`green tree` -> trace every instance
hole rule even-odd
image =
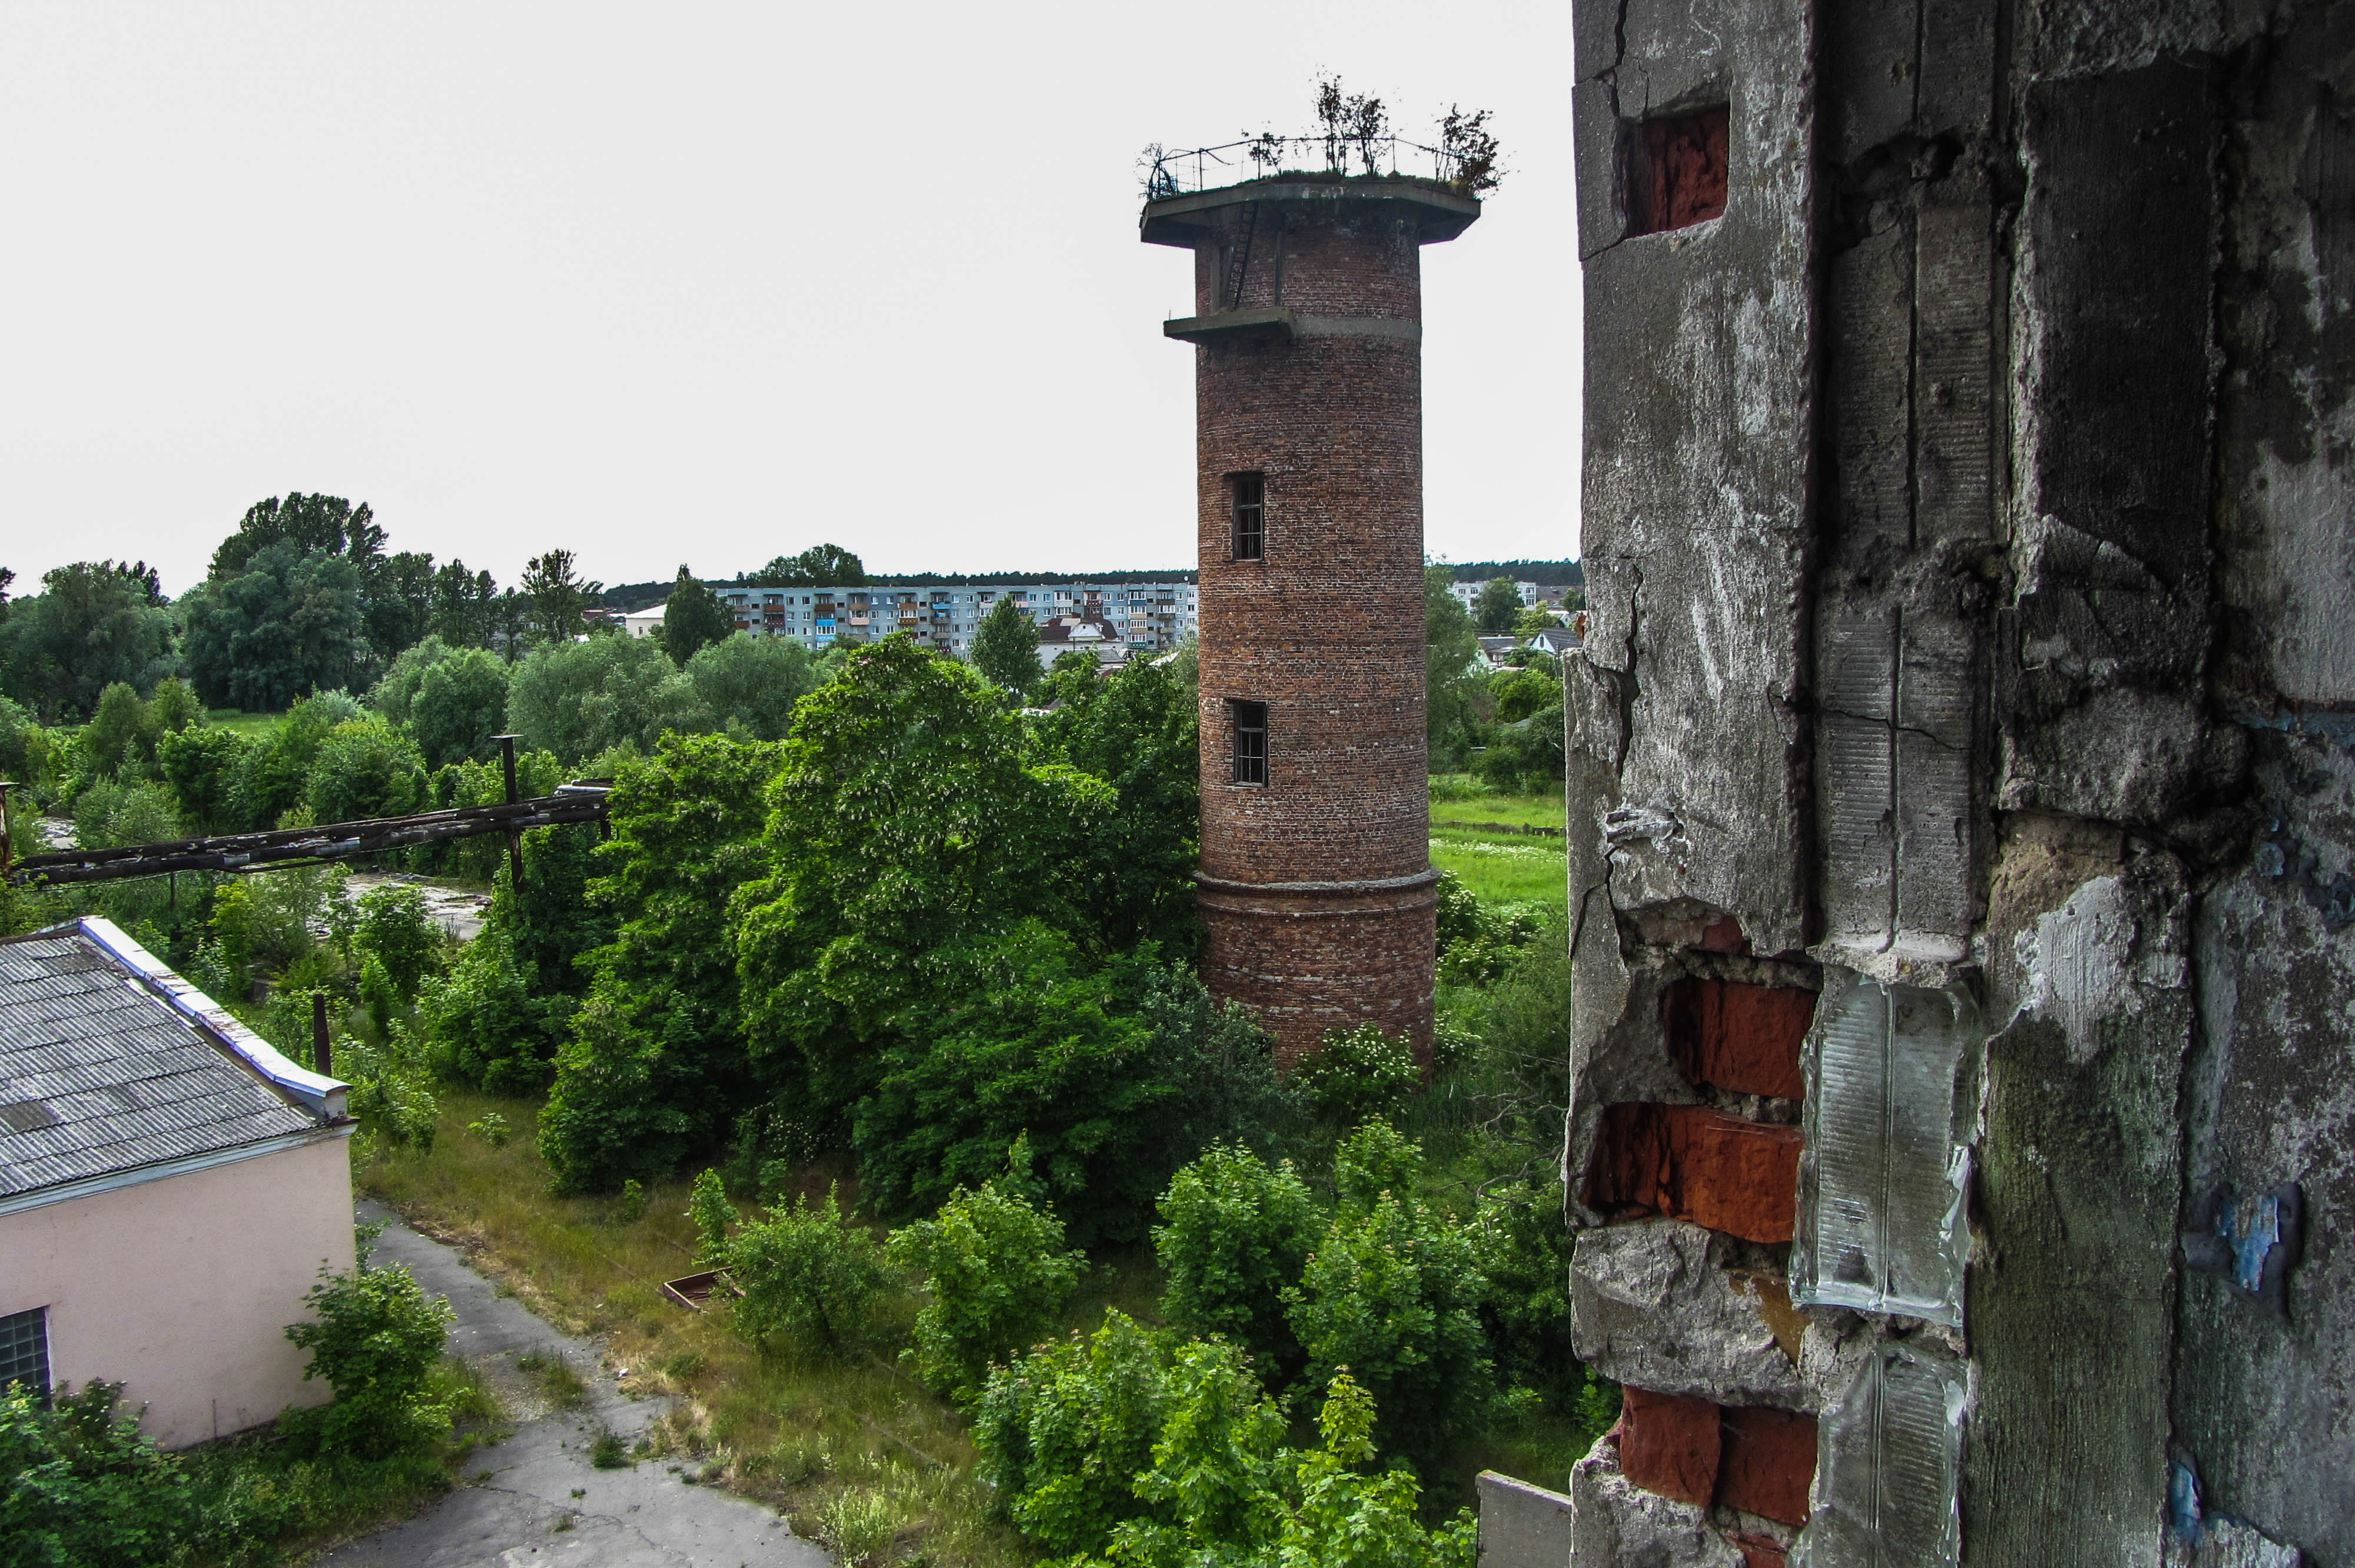
[[[1497,718],[1503,723],[1518,723],[1548,706],[1561,707],[1563,695],[1560,680],[1540,667],[1524,667],[1496,672],[1489,682]]]
[[[1145,940],[1158,941],[1179,952],[1191,952],[1199,930],[1191,877],[1199,860],[1199,787],[1198,712],[1195,692],[1167,667],[1140,662],[1102,679],[1090,673],[1061,672],[1048,678],[1049,692],[1060,702],[1038,726],[1044,754],[1112,785],[1116,795],[1113,810],[1099,825],[1087,855],[1094,927],[1112,947],[1124,948]]]
[[[521,579],[522,593],[530,600],[533,629],[548,643],[566,642],[586,631],[586,611],[602,592],[602,584],[583,580],[577,572],[575,553],[559,548],[545,553],[527,563]]]
[[[738,975],[726,912],[730,893],[766,869],[760,836],[765,788],[781,763],[778,747],[705,736],[668,737],[650,759],[623,769],[610,798],[611,842],[597,855],[601,872],[589,895],[617,922],[613,939],[585,958],[592,983],[558,1057],[555,1087],[540,1117],[539,1146],[563,1192],[610,1190],[629,1178],[650,1181],[668,1176],[691,1150],[718,1141],[728,1108],[757,1100],[759,1083],[739,1017]]]
[[[1271,1382],[1295,1374],[1304,1359],[1284,1316],[1282,1292],[1298,1283],[1324,1219],[1305,1184],[1289,1160],[1272,1167],[1249,1148],[1216,1147],[1177,1172],[1157,1205],[1164,1224],[1152,1232],[1157,1255],[1167,1279],[1161,1308],[1175,1327],[1199,1336],[1220,1335],[1249,1351]]]
[[[535,649],[514,672],[507,696],[507,722],[535,747],[549,749],[569,765],[624,742],[650,753],[666,732],[694,733],[713,728],[712,717],[698,699],[689,679],[646,640],[614,637],[554,642]]]
[[[211,705],[267,713],[282,708],[305,691],[340,689],[365,683],[375,659],[366,635],[366,607],[359,568],[346,556],[304,551],[289,541],[259,548],[232,575],[214,577],[186,597],[184,651],[198,693]]]
[[[819,683],[818,663],[803,643],[788,638],[737,634],[712,642],[687,661],[685,672],[698,701],[716,724],[758,741],[781,739],[789,728],[796,705]]]
[[[430,634],[399,652],[367,694],[367,705],[397,724],[410,723],[413,703],[426,670],[450,657],[454,647],[438,634]]]
[[[510,682],[509,668],[485,649],[456,649],[424,671],[411,706],[410,728],[429,767],[439,767],[464,759],[487,760],[496,751],[495,736],[506,729]]]
[[[1110,1310],[1093,1334],[1048,1341],[990,1372],[974,1415],[974,1442],[981,1456],[980,1470],[1018,1531],[1043,1552],[1059,1558],[1102,1551],[1121,1523],[1148,1516],[1151,1507],[1138,1496],[1137,1480],[1150,1472],[1171,1401],[1170,1351],[1163,1337],[1116,1310]],[[1243,1372],[1249,1396],[1271,1414],[1274,1413]],[[1280,1414],[1266,1440],[1271,1451],[1283,1438]]]
[[[1422,1072],[1407,1045],[1370,1022],[1328,1032],[1317,1049],[1299,1063],[1295,1075],[1301,1092],[1318,1119],[1340,1127],[1350,1127],[1369,1116],[1396,1114],[1422,1082]]]
[[[435,569],[432,554],[407,551],[389,554],[371,554],[360,558],[366,636],[378,659],[390,658],[416,642],[431,630],[435,601]]]
[[[660,634],[663,648],[677,664],[685,667],[700,650],[729,638],[735,630],[732,615],[718,594],[692,576],[687,567],[682,563],[665,607]]]
[[[485,608],[493,636],[507,662],[514,663],[523,654],[526,639],[533,625],[534,604],[529,596],[511,588],[501,591]]]
[[[1451,591],[1453,573],[1444,566],[1427,567],[1425,593],[1427,725],[1429,751],[1433,768],[1457,763],[1476,739],[1487,701],[1486,691],[1475,668],[1478,654],[1477,631],[1461,603]]]
[[[1511,629],[1515,636],[1525,641],[1541,631],[1558,628],[1561,623],[1555,612],[1540,603],[1527,606],[1518,612]]]
[[[791,556],[781,556],[742,579],[747,586],[770,587],[861,587],[868,581],[859,556],[834,544],[821,544]]]
[[[1487,635],[1500,635],[1511,632],[1523,609],[1519,590],[1513,578],[1498,576],[1484,583],[1473,612],[1481,632]]]
[[[92,713],[105,687],[119,682],[147,692],[174,669],[172,618],[154,571],[143,563],[123,564],[109,561],[69,564],[44,574],[42,594],[12,601],[0,626],[0,687],[49,725],[77,719]]]
[[[1002,1175],[974,1190],[959,1189],[933,1217],[890,1233],[886,1255],[892,1266],[923,1274],[923,1299],[914,1327],[919,1372],[929,1385],[965,1406],[976,1401],[990,1363],[1042,1336],[1086,1268],[1084,1254],[1064,1251],[1062,1224],[1052,1213],[1035,1207]]]
[[[235,797],[236,781],[250,745],[233,729],[207,726],[187,728],[161,737],[157,749],[159,770],[177,799],[182,816],[196,832],[208,835],[230,831],[241,821]]]
[[[432,588],[431,631],[453,647],[490,647],[493,639],[497,588],[489,571],[470,572],[462,560],[453,559],[435,569]]]
[[[1558,685],[1551,693],[1552,701],[1517,724],[1500,726],[1474,766],[1477,775],[1493,787],[1505,792],[1561,792],[1566,786],[1566,733],[1563,698]]]
[[[314,823],[353,821],[403,814],[420,808],[427,785],[422,758],[408,736],[373,714],[338,725],[324,737],[312,765],[304,800]]]
[[[1028,917],[1070,931],[1084,923],[1059,873],[1089,841],[1113,798],[1108,787],[1063,765],[1027,766],[1022,725],[971,670],[897,636],[856,650],[798,708],[772,793],[766,843],[773,873],[738,893],[737,946],[753,1051],[799,1053],[815,1073],[819,1102],[839,1107],[856,1098],[874,1075],[874,1049],[910,1009],[969,997],[1000,964],[1010,935]]]
[[[1002,971],[984,991],[885,1050],[878,1086],[858,1105],[855,1140],[869,1200],[887,1214],[925,1211],[1004,1167],[1017,1140],[1026,1139],[1042,1187],[1082,1245],[1103,1237],[1124,1241],[1140,1235],[1154,1195],[1167,1174],[1154,1148],[1157,1119],[1185,1096],[1178,1060],[1155,1060],[1156,1040],[1138,1008],[1156,955],[1124,956],[1096,973],[1084,972],[1069,938],[1034,924],[1014,936]]]
[[[83,755],[98,777],[116,778],[128,764],[136,769],[145,717],[145,705],[132,686],[117,681],[105,688],[83,733]]]
[[[355,509],[346,498],[291,493],[283,498],[272,497],[250,506],[237,528],[216,550],[208,575],[213,580],[224,580],[246,574],[255,557],[272,546],[290,546],[296,555],[339,555],[380,551],[382,533],[373,525],[371,508],[365,503]]]
[[[547,1086],[557,1045],[565,1038],[591,977],[581,959],[613,938],[612,916],[587,897],[595,839],[586,827],[554,827],[526,833],[520,886],[503,863],[482,932],[465,947],[444,980],[429,980],[420,996],[420,1021],[442,1074],[501,1093],[525,1093]]]
[[[1001,595],[982,621],[972,641],[971,658],[975,668],[995,685],[1021,696],[1041,679],[1037,652],[1039,642],[1039,629],[1027,611],[1008,594]]]

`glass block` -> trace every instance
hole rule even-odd
[[[1950,1357],[1895,1343],[1867,1355],[1836,1408],[1821,1423],[1813,1514],[1790,1554],[1791,1568],[1953,1568],[1959,1563],[1959,1472],[1966,1384],[1964,1368]]]
[[[1796,1303],[1904,1316],[1959,1327],[1968,1238],[1966,1212],[1970,1152],[1957,1123],[1956,1076],[1982,1036],[1977,1008],[1964,992],[1889,985],[1835,970],[1802,1060],[1808,1086],[1791,1292]]]

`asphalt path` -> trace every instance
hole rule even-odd
[[[405,1263],[429,1293],[448,1298],[456,1315],[449,1349],[484,1370],[519,1416],[510,1437],[474,1452],[465,1466],[470,1481],[426,1512],[399,1526],[357,1541],[315,1561],[324,1568],[831,1568],[831,1558],[768,1509],[687,1481],[657,1461],[621,1469],[595,1469],[589,1449],[602,1429],[631,1444],[667,1408],[665,1398],[626,1396],[602,1369],[595,1346],[559,1332],[465,1265],[463,1255],[411,1231],[374,1202],[363,1205],[363,1217],[391,1221],[374,1245],[372,1261]],[[517,1356],[534,1351],[566,1358],[589,1391],[585,1408],[550,1409],[514,1365]]]

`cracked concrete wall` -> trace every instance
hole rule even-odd
[[[1575,978],[1569,1161],[1577,1345],[1601,1371],[1648,1393],[1572,1478],[1573,1563],[1740,1560],[2104,1564],[2288,1560],[2355,1567],[2355,1257],[2343,1242],[2355,1189],[2355,533],[2347,473],[2355,418],[2355,5],[2236,0],[1842,0],[1809,9],[1771,0],[1581,0],[1575,90],[1587,325],[1585,545],[1591,636],[1570,671],[1569,843]],[[1697,1082],[1668,1035],[1672,993],[1694,980],[1819,996],[1804,1103]],[[1693,1490],[1706,1467],[1655,1424],[1717,1404],[1730,1436],[1762,1406],[1820,1417],[1814,1530],[1778,1530]],[[1645,120],[1728,107],[1724,215],[1662,234],[1629,235],[1623,194]],[[1644,1107],[1806,1131],[1795,1240],[1760,1239],[1759,1207],[1699,1190],[1737,1168]],[[1966,1263],[1960,1313],[1933,1265],[1939,1245]]]

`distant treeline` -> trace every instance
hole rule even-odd
[[[874,577],[864,580],[871,588],[970,586],[980,587],[1039,584],[1197,581],[1198,573],[1191,569],[1172,568],[1165,570],[1122,570],[1076,574],[1055,572],[961,574],[914,573]],[[603,604],[609,609],[633,612],[665,601],[677,587],[674,579],[620,585],[604,590]],[[706,585],[716,588],[757,586],[753,574],[739,574],[736,577],[703,579]],[[858,586],[828,583],[821,586]]]
[[[1582,562],[1575,559],[1560,560],[1509,560],[1498,562],[1444,563],[1457,582],[1484,582],[1498,577],[1546,586],[1583,587],[1584,579]]]

